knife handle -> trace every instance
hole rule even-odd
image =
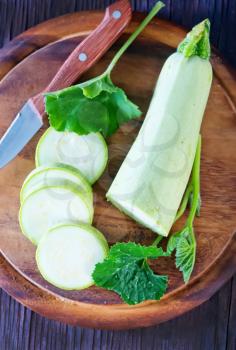
[[[79,44],[69,56],[46,89],[46,91],[53,91],[62,89],[71,85],[77,80],[79,76],[90,68],[107,50],[115,41],[122,32],[129,22],[131,18],[131,8],[128,0],[119,0],[106,9],[104,18],[97,28],[83,41]]]
[[[106,52],[121,34],[131,19],[132,12],[130,4],[128,0],[120,0],[106,8],[105,15],[102,21],[95,30],[91,32],[91,34],[76,47],[60,68],[44,92],[56,91],[67,87],[71,85],[86,71]],[[41,114],[43,114],[44,110],[43,96],[40,94],[31,99]]]

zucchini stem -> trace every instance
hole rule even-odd
[[[175,222],[185,213],[188,203],[191,202],[191,208],[188,219],[188,223],[192,224],[195,216],[199,211],[200,189],[200,167],[201,145],[201,135],[199,135],[199,138],[196,152],[192,171],[188,185],[183,197],[180,207],[176,215]]]
[[[104,75],[106,75],[110,76],[111,72],[119,59],[136,38],[153,18],[165,5],[162,1],[158,1],[147,16],[141,23],[136,30],[135,30],[124,44],[115,55],[111,62],[104,73]]]
[[[177,51],[181,53],[187,58],[191,57],[192,56],[198,56],[204,59],[209,59],[210,57],[211,51],[209,38],[210,28],[210,23],[209,19],[205,19],[205,20],[201,22],[197,25],[189,32],[185,38],[179,45]]]
[[[195,216],[199,213],[200,199],[200,169],[201,147],[201,135],[199,135],[198,143],[191,175],[189,183],[182,201],[182,203],[178,212],[176,218],[177,219],[183,214],[186,208],[188,203],[190,202],[190,209],[188,217],[184,226],[180,231],[174,233],[170,238],[167,245],[167,251],[171,254],[173,250],[176,250],[176,267],[182,272],[184,281],[186,283],[188,282],[193,270],[195,264],[196,256],[196,252],[197,244],[194,231],[193,224]]]
[[[199,138],[196,153],[192,171],[191,179],[192,187],[192,196],[193,194],[192,201],[189,216],[187,220],[187,225],[192,226],[193,224],[194,218],[198,209],[200,192],[200,167],[201,147],[201,135],[199,135]]]
[[[192,192],[192,184],[191,180],[188,184],[187,188],[185,192],[179,209],[176,215],[175,222],[184,214],[188,204],[190,196]]]
[[[154,241],[153,240],[152,246],[158,246],[158,245],[164,237],[160,235],[157,235],[157,236]]]
[[[182,231],[182,232],[186,231],[189,235],[188,238],[192,245],[193,245],[194,253],[194,260],[196,256],[196,240],[194,231],[193,226],[194,219],[197,213],[199,208],[200,186],[200,170],[201,148],[201,135],[199,135],[199,137],[196,152],[192,171],[191,176],[190,184],[189,188],[191,188],[188,199],[188,201],[191,195],[193,197],[192,198],[190,206],[190,211],[185,225]],[[186,228],[188,228],[187,232]]]

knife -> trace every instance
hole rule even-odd
[[[58,71],[51,82],[43,92],[28,100],[17,115],[3,136],[0,141],[0,168],[2,168],[18,155],[18,154],[43,125],[44,105],[44,98],[43,94],[47,92],[59,90],[67,87],[71,85],[100,58],[117,39],[131,20],[132,11],[128,0],[120,0],[106,8],[105,14],[103,20],[93,32],[75,48]]]

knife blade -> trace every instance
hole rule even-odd
[[[29,99],[15,118],[3,136],[0,140],[0,168],[2,168],[18,155],[18,154],[43,125],[44,105],[44,99],[43,94],[46,92],[59,90],[71,85],[101,57],[109,48],[121,34],[130,21],[132,12],[130,5],[128,0],[120,0],[106,8],[105,14],[102,21],[95,30],[76,47],[66,60],[46,89],[41,93],[36,96]]]

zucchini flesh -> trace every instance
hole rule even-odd
[[[80,174],[78,170],[68,165],[59,164],[57,165],[49,166],[45,166],[39,167],[33,170],[26,178],[22,186],[20,195],[20,199],[21,203],[24,201],[27,196],[36,190],[54,183],[55,184],[62,183],[66,181],[71,181],[79,190],[85,194],[88,199],[89,204],[92,205],[93,203],[93,199],[92,188],[84,177]]]
[[[68,183],[63,186],[45,186],[30,194],[24,201],[21,206],[19,214],[19,219],[22,232],[36,245],[37,245],[44,234],[52,227],[58,224],[67,222],[74,223],[79,223],[81,222],[91,224],[93,217],[93,211],[92,206],[89,206],[87,202],[84,194],[80,192],[77,188],[70,183]]]
[[[70,290],[77,289],[83,289],[88,287],[93,284],[92,274],[96,264],[104,260],[108,253],[108,245],[103,234],[96,229],[88,225],[70,225],[62,225],[52,228],[41,240],[37,248],[36,255],[36,261],[40,272],[44,278],[53,285],[62,289]]]
[[[107,164],[108,154],[107,146],[104,139],[100,133],[91,133],[87,135],[79,135],[73,132],[59,132],[50,127],[40,139],[36,149],[36,166],[49,165],[57,163],[61,163],[73,166],[80,171],[90,184],[93,184],[102,174]]]
[[[195,56],[187,58],[181,53],[175,53],[169,57],[164,65],[158,80],[150,106],[143,124],[137,137],[116,176],[107,194],[107,199],[122,211],[153,231],[162,235],[167,236],[174,221],[191,172],[194,158],[202,119],[208,98],[212,80],[212,68],[208,60]]]

